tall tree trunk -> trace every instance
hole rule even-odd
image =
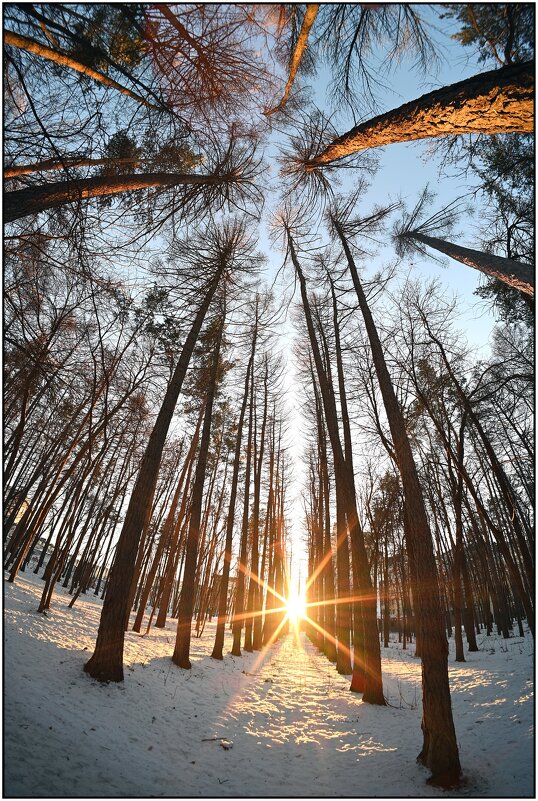
[[[194,185],[204,186],[221,184],[230,179],[220,176],[157,172],[155,173],[101,176],[47,183],[4,193],[4,223],[11,222],[29,215],[85,199],[115,195],[120,193],[155,187],[159,188]]]
[[[360,527],[357,511],[353,476],[349,472],[340,441],[337,422],[338,418],[334,397],[327,381],[316,336],[306,289],[306,282],[297,257],[291,233],[286,230],[290,255],[299,281],[303,307],[325,413],[325,419],[333,453],[337,502],[344,508],[358,576],[363,601],[366,663],[365,668],[365,689],[362,701],[385,706],[382,681],[380,647],[377,624],[377,601],[372,585],[363,533]]]
[[[138,601],[138,607],[137,614],[132,629],[133,631],[140,632],[143,619],[147,603],[165,548],[169,545],[172,534],[175,513],[183,487],[183,483],[186,471],[186,464],[180,474],[173,497],[159,540],[153,559],[152,564],[145,581],[145,585]],[[187,454],[186,462],[189,459]]]
[[[121,165],[132,165],[136,166],[148,160],[137,157],[114,158],[110,157],[98,158],[83,157],[71,157],[67,156],[64,158],[53,158],[21,165],[13,165],[4,169],[4,180],[38,172],[84,167],[96,167],[100,166],[113,167]]]
[[[218,615],[215,641],[211,657],[218,660],[223,660],[223,650],[227,609],[229,578],[232,555],[233,532],[235,515],[235,510],[241,455],[241,448],[243,424],[249,395],[250,378],[254,357],[255,341],[254,337],[246,372],[242,402],[239,415],[235,446],[233,468],[226,528],[225,550],[224,554],[223,569],[219,590],[219,596]]]
[[[327,272],[327,278],[329,282],[331,294],[333,317],[333,325],[335,341],[335,351],[342,427],[344,442],[344,456],[349,473],[353,476],[353,456],[350,424],[344,373],[337,301],[334,282],[329,272]],[[358,635],[361,642],[355,642],[354,653],[363,660],[364,652],[362,612],[362,606],[356,601],[353,613],[356,618],[353,624],[354,641]],[[349,655],[340,668],[337,660],[337,670],[346,674],[351,672],[351,660]],[[346,623],[350,629],[352,608],[350,604],[346,605],[347,617]],[[349,571],[349,552],[347,558],[347,577],[348,597],[350,594]],[[348,551],[347,538],[345,542],[346,551]],[[347,646],[349,643],[349,636],[346,641]]]
[[[442,786],[453,786],[459,782],[461,770],[452,713],[448,675],[448,650],[432,538],[426,514],[422,492],[403,417],[386,364],[378,333],[369,308],[352,254],[339,222],[333,218],[332,222],[344,250],[369,340],[374,364],[392,436],[397,462],[403,485],[408,525],[406,535],[412,543],[412,549],[416,567],[415,605],[419,614],[421,639],[423,706],[422,726],[424,741],[418,759],[433,772],[430,782]]]
[[[409,231],[399,235],[403,238],[413,239],[431,247],[438,251],[491,277],[495,278],[525,294],[534,297],[535,289],[534,269],[532,265],[465,247],[438,238],[413,231]]]
[[[106,75],[97,71],[66,54],[60,53],[45,45],[28,37],[4,29],[4,43],[8,45],[37,55],[56,64],[73,70],[106,86],[113,88],[143,105],[158,110],[163,109],[154,105],[131,90],[123,86]]]
[[[260,504],[262,470],[265,444],[265,434],[267,421],[268,401],[268,365],[266,357],[264,380],[264,403],[260,436],[259,454],[254,453],[254,493],[252,517],[252,546],[251,569],[261,582],[263,578],[260,571],[259,554]],[[250,581],[247,603],[247,612],[249,616],[246,621],[245,640],[245,650],[259,650],[261,646],[262,620],[260,599],[262,601],[261,586],[257,581]],[[249,631],[252,632],[252,639],[251,648],[247,648]]]
[[[308,35],[317,15],[319,8],[319,4],[309,3],[306,7],[300,32],[295,46],[290,58],[288,78],[282,98],[276,106],[264,112],[266,116],[270,116],[284,107],[289,97],[300,63],[308,45]],[[293,11],[296,13],[296,6]]]
[[[83,668],[89,675],[102,681],[123,681],[123,653],[125,622],[128,612],[128,599],[142,530],[148,524],[164,444],[187,369],[204,319],[225,267],[222,263],[211,281],[185,342],[152,431],[131,496],[118,542],[114,562],[109,574],[94,654]]]
[[[472,133],[492,134],[513,132],[530,133],[534,130],[534,61],[520,63],[483,73],[426,94],[397,108],[362,123],[337,138],[318,154],[304,163],[305,168],[312,169],[324,166],[353,153],[389,144],[434,137]]]
[[[210,440],[213,406],[217,390],[220,355],[225,317],[222,311],[209,380],[198,458],[194,479],[188,532],[186,543],[184,575],[180,596],[176,640],[172,660],[177,666],[190,670],[191,666],[189,657],[190,653],[191,629],[194,604],[194,587],[200,529],[204,483]]]
[[[242,528],[240,546],[238,569],[236,581],[236,589],[234,617],[232,626],[233,640],[231,652],[234,656],[241,656],[241,634],[244,621],[245,589],[247,566],[247,555],[249,520],[250,483],[251,479],[252,449],[254,393],[254,363],[251,367],[249,415],[247,442],[247,449],[243,501]]]

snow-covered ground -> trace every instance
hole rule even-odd
[[[126,639],[126,682],[102,686],[81,670],[93,648],[101,605],[93,596],[81,597],[72,610],[67,608],[68,597],[59,588],[47,617],[35,613],[43,583],[37,577],[22,574],[15,585],[5,583],[4,708],[4,796],[140,797],[163,796],[337,796],[360,797],[476,796],[533,797],[533,639],[479,637],[481,650],[456,666],[451,651],[450,672],[455,723],[466,785],[456,792],[446,793],[426,785],[428,772],[414,761],[420,749],[420,663],[411,650],[402,651],[396,642],[383,651],[384,687],[390,706],[373,708],[348,691],[349,685],[301,633],[299,642],[292,633],[263,652],[236,658],[227,653],[223,664],[210,659],[215,625],[208,625],[201,639],[193,639],[191,672],[179,669],[171,661],[175,620],[146,637],[130,632]]]

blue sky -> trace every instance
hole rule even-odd
[[[379,159],[379,168],[371,183],[362,208],[366,211],[375,205],[400,197],[412,208],[427,183],[437,196],[432,207],[432,213],[458,198],[469,198],[474,212],[468,219],[462,218],[458,230],[458,243],[479,249],[481,209],[479,199],[469,197],[474,184],[472,175],[439,174],[440,158],[431,153],[430,139],[420,142],[396,144],[375,151]],[[422,15],[436,27],[431,30],[440,59],[439,70],[422,75],[405,62],[396,67],[386,82],[391,89],[379,94],[379,112],[387,111],[438,87],[450,84],[487,70],[488,66],[478,63],[470,48],[464,48],[449,37],[455,29],[452,20],[440,20],[433,10],[424,6]],[[481,274],[464,265],[445,259],[445,266],[418,253],[413,260],[412,275],[423,279],[438,278],[446,288],[447,297],[458,296],[459,328],[482,358],[487,357],[489,350],[488,344],[494,320],[484,303],[473,293],[482,281]],[[301,464],[303,441],[300,434],[308,425],[302,418],[300,410],[303,394],[295,379],[293,357],[289,355],[286,384],[291,425],[290,453],[294,461],[294,480],[288,500],[290,530],[294,553],[294,581],[300,572],[303,583],[306,571],[306,555],[304,549],[303,507],[300,499],[306,477]],[[283,254],[270,245],[265,234],[266,221],[261,226],[260,247],[268,256],[267,279],[271,281],[282,263]],[[328,70],[321,70],[312,82],[316,104],[325,112],[328,108],[325,89],[329,78]],[[365,277],[396,256],[390,240],[369,263]],[[282,305],[289,303],[289,289],[293,279],[289,266],[277,286],[276,295]],[[289,319],[282,324],[280,345],[285,353],[290,354],[294,335],[293,327]],[[341,114],[335,122],[338,131],[343,133],[354,124],[352,119]],[[271,151],[278,152],[284,136],[273,134]],[[353,189],[354,175],[342,181],[341,190]],[[407,259],[400,268],[402,279],[408,274],[410,263]],[[267,211],[274,205],[277,198],[268,197]],[[277,167],[272,164],[272,174],[276,173]]]

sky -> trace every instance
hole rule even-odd
[[[305,579],[304,512],[301,497],[305,483],[303,456],[305,430],[309,424],[300,413],[305,396],[297,378],[293,357],[294,327],[291,313],[298,300],[297,291],[292,304],[293,276],[290,266],[281,271],[284,253],[269,238],[270,218],[278,203],[278,164],[275,159],[286,144],[285,134],[273,130],[266,151],[266,205],[260,227],[259,248],[268,258],[263,277],[268,285],[274,284],[276,303],[284,311],[276,347],[286,356],[287,364],[284,376],[289,422],[289,453],[293,461],[292,480],[288,495],[288,519],[294,557],[294,576],[297,581],[299,571]],[[437,194],[436,210],[468,192],[467,178],[444,176],[439,180],[438,159],[430,156],[428,142],[397,144],[375,151],[380,163],[363,206],[364,210],[400,196],[411,207],[427,183]],[[421,14],[435,27],[432,31],[440,58],[439,71],[422,75],[413,68],[410,62],[400,63],[386,80],[387,88],[378,96],[380,112],[394,108],[435,88],[456,82],[486,69],[473,58],[471,51],[450,40],[450,33],[455,29],[452,20],[439,21],[432,8],[423,5]],[[487,355],[493,319],[483,302],[472,294],[481,281],[480,274],[465,266],[453,262],[444,269],[437,261],[418,255],[414,259],[413,274],[424,278],[438,278],[446,287],[447,293],[460,295],[460,327],[483,356]],[[327,68],[321,68],[315,78],[310,79],[313,98],[317,106],[325,112],[329,109],[327,87],[330,77]],[[460,243],[478,247],[481,235],[476,226],[481,214],[478,208],[473,218],[461,226]],[[365,270],[365,278],[395,257],[390,241],[371,261]],[[145,277],[139,271],[139,265],[126,266],[124,276],[132,284],[144,282]],[[339,112],[333,121],[339,132],[344,132],[354,124],[351,117]],[[147,249],[155,254],[162,252],[164,245],[162,237],[155,237]],[[354,178],[343,178],[340,190],[345,191],[353,189]],[[403,278],[409,272],[409,262],[404,262],[399,270]]]
[[[426,185],[436,194],[432,213],[458,198],[470,198],[474,213],[469,219],[462,218],[457,229],[458,243],[480,249],[480,200],[469,196],[473,186],[473,175],[439,174],[439,156],[431,155],[431,139],[420,142],[396,144],[374,151],[379,160],[379,167],[361,208],[365,210],[391,199],[401,198],[408,208],[412,208]],[[456,29],[452,20],[439,20],[433,10],[423,5],[423,16],[430,24],[440,61],[438,70],[421,76],[408,61],[401,63],[385,82],[391,88],[379,95],[379,112],[387,111],[437,88],[459,81],[489,69],[474,58],[471,50],[450,39],[450,34]],[[408,258],[400,266],[397,273],[403,278],[411,268],[411,275],[423,279],[437,279],[445,286],[448,297],[458,295],[459,327],[481,358],[487,358],[494,319],[484,302],[473,293],[482,281],[481,273],[446,258],[439,262],[418,254],[413,259],[412,269]],[[302,435],[309,425],[300,412],[304,394],[296,379],[292,353],[295,332],[289,312],[281,327],[280,341],[283,351],[287,354],[286,387],[291,428],[290,453],[294,462],[294,479],[288,495],[288,520],[294,556],[293,581],[304,583],[307,563],[306,559],[303,504],[301,498],[305,483],[305,470],[302,458],[304,443]],[[267,210],[261,227],[260,246],[269,259],[265,277],[271,283],[282,265],[283,255],[267,239]],[[323,110],[327,109],[327,85],[330,77],[327,69],[322,69],[312,81],[315,102]],[[287,306],[294,280],[289,265],[280,275],[274,290],[279,303]],[[390,242],[366,265],[363,275],[367,277],[396,256]],[[353,120],[340,115],[335,123],[339,134],[353,126]],[[272,135],[269,152],[278,154],[284,136],[280,133]],[[352,190],[355,179],[353,175],[342,180],[340,191]],[[276,197],[268,197],[268,211],[276,205]],[[295,291],[294,306],[298,301],[298,290]],[[277,172],[278,166],[272,166],[273,173]],[[356,473],[362,466],[356,464]]]

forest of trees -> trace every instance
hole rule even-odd
[[[368,704],[384,705],[381,653],[392,632],[422,658],[423,747],[418,757],[438,786],[456,786],[462,775],[448,681],[448,638],[454,638],[457,662],[476,649],[479,632],[534,637],[534,150],[534,8],[532,4],[346,5],[9,4],[4,5],[4,523],[6,580],[32,569],[44,582],[39,612],[47,614],[58,582],[71,593],[70,607],[86,592],[104,599],[98,637],[84,670],[97,681],[123,681],[124,631],[148,632],[172,619],[177,633],[170,657],[179,668],[190,669],[191,636],[201,636],[208,620],[217,621],[213,659],[224,659],[224,631],[231,626],[234,655],[263,648],[286,632],[297,509],[303,516],[309,637]],[[473,185],[465,199],[425,187],[415,206],[399,197],[398,176],[385,203],[370,200],[381,148],[425,139],[443,177],[450,170]],[[477,64],[472,75],[398,105],[384,100],[382,86],[407,58],[425,75],[437,67],[436,27]],[[479,355],[460,328],[459,300],[448,290],[458,269],[483,273],[474,301],[495,316],[488,355]],[[449,263],[442,281],[425,279],[411,265],[436,259]],[[287,401],[291,362],[303,419],[300,433]],[[326,80],[332,106],[319,110],[310,89],[317,75]],[[280,265],[288,294],[280,296],[272,263]],[[304,479],[297,505],[293,486],[299,473]],[[303,436],[301,467],[293,442]],[[375,260],[389,247],[391,262]]]

